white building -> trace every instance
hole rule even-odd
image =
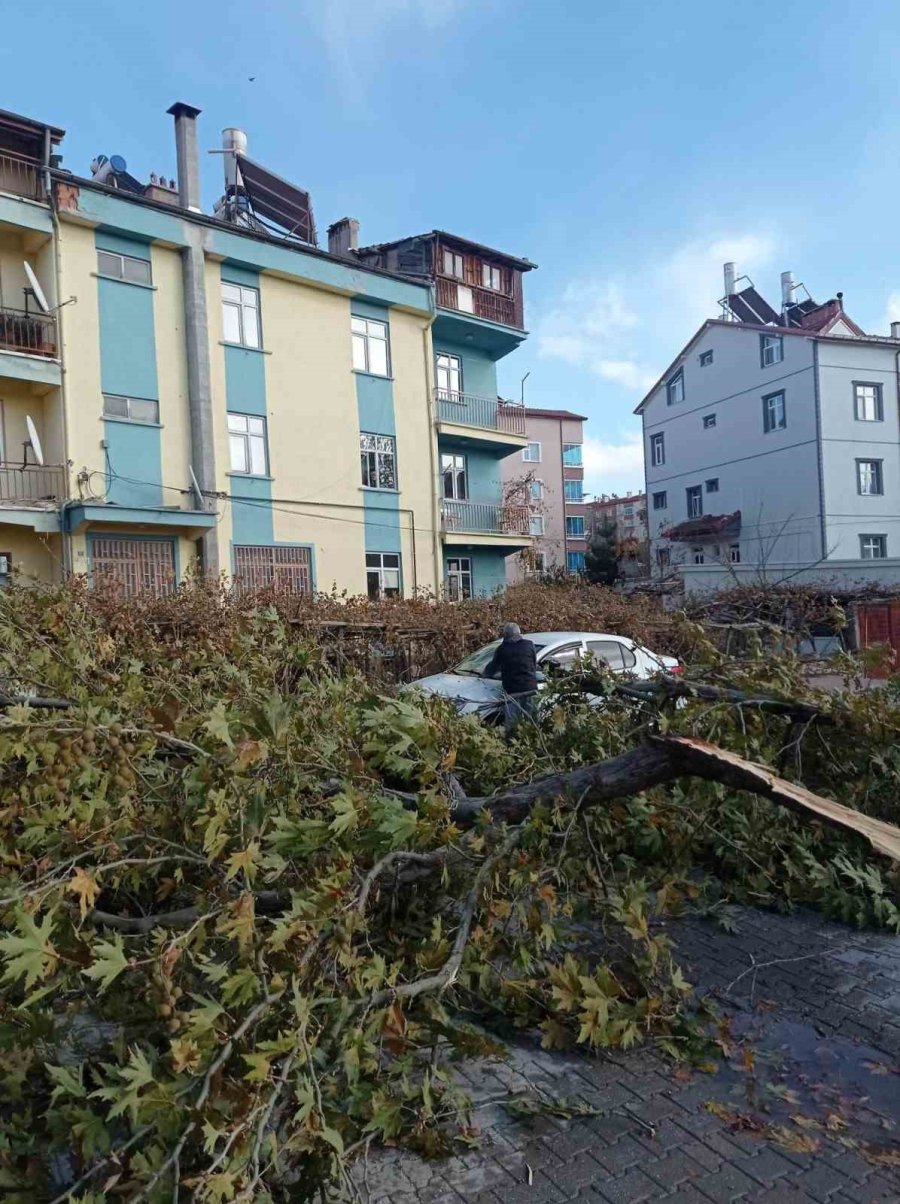
[[[899,581],[900,574],[900,324],[893,324],[890,337],[867,335],[843,312],[841,294],[823,305],[799,299],[790,273],[782,274],[782,311],[773,311],[751,285],[737,292],[733,265],[726,265],[725,318],[706,321],[638,406],[643,425],[651,563],[656,574],[680,564],[688,589],[708,588],[764,572],[768,581],[783,578]]]

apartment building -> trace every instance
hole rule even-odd
[[[458,520],[444,495],[433,327],[454,317],[435,308],[433,280],[421,272],[381,264],[347,246],[354,224],[346,219],[329,230],[329,251],[318,248],[310,197],[249,158],[243,131],[224,131],[225,192],[210,216],[201,211],[196,108],[178,103],[169,110],[175,124],[178,180],[155,176],[141,185],[118,156],[98,157],[85,177],[63,170],[57,150],[64,131],[9,114],[0,115],[0,391],[4,437],[0,473],[0,568],[55,581],[70,572],[111,575],[128,591],[165,592],[192,570],[225,574],[240,584],[383,595],[427,591],[489,592],[503,575],[503,557],[528,543],[527,515],[511,516],[485,482],[478,512]],[[521,293],[508,257],[500,257],[500,298],[518,294],[510,313],[462,316],[461,342],[487,348],[486,362],[508,352],[523,339]],[[508,453],[525,445],[524,427],[500,412],[493,388],[495,415],[472,414],[458,437],[477,448],[471,472],[480,481],[481,446]]]
[[[883,581],[900,579],[900,416],[898,412],[900,324],[892,325],[890,337],[866,334],[844,311],[842,295],[818,305],[788,273],[783,273],[781,309],[773,309],[747,279],[736,281],[734,265],[726,264],[723,317],[705,322],[638,406],[643,425],[652,565],[661,575],[677,564],[689,588],[707,588],[765,570],[769,577],[865,579]]]
[[[497,362],[515,350],[524,339],[523,276],[536,265],[442,231],[433,232],[355,250],[357,261],[429,280],[435,291],[437,310],[431,333],[433,348],[433,409],[437,446],[437,490],[440,498],[443,578],[447,596],[455,600],[504,588],[508,563],[533,543],[528,497],[504,492],[508,466],[518,462],[528,446],[524,406],[498,397]]]
[[[588,503],[587,523],[589,539],[597,528],[610,526],[614,529],[619,561],[619,571],[623,576],[635,577],[646,573],[645,559],[648,537],[646,495],[642,493],[622,495],[604,494]]]
[[[526,407],[524,411],[526,445],[518,456],[512,456],[503,461],[503,477],[507,493],[529,504],[529,529],[534,543],[521,555],[510,559],[507,564],[508,580],[517,581],[532,573],[563,570],[573,573],[583,572],[587,545],[586,510],[583,482],[583,427],[586,417],[567,410]]]

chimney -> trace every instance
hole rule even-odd
[[[350,253],[358,250],[359,240],[359,222],[356,218],[345,217],[332,224],[328,229],[328,249],[330,254],[344,258],[350,257]]]
[[[784,311],[795,303],[795,281],[792,271],[781,272],[782,307]]]
[[[202,111],[183,102],[176,102],[166,111],[175,118],[175,127],[179,205],[183,207],[201,213],[201,202],[196,127],[196,118]]]
[[[896,339],[900,339],[900,322],[892,322],[890,325],[890,333],[891,337]]]
[[[736,273],[736,267],[734,262],[728,262],[724,264],[724,279],[725,293],[726,297],[734,295],[735,291]]]

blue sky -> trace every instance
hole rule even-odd
[[[178,98],[201,107],[201,147],[217,147],[221,126],[240,125],[248,131],[251,154],[311,191],[319,230],[346,213],[360,218],[365,243],[440,227],[530,258],[541,266],[526,279],[527,344],[501,365],[501,388],[515,397],[527,371],[526,400],[588,414],[588,488],[622,491],[642,483],[639,427],[632,408],[704,317],[714,316],[723,260],[732,259],[771,297],[777,297],[779,272],[790,268],[820,301],[843,289],[847,311],[867,330],[886,333],[888,318],[900,315],[900,8],[889,0],[852,5],[834,0],[798,0],[780,6],[580,0],[269,0],[255,6],[230,0],[155,0],[147,5],[95,0],[85,7],[35,0],[4,12],[3,107],[65,126],[65,165],[84,175],[95,153],[121,153],[136,176],[175,172],[169,105]],[[221,159],[204,156],[204,203],[210,208],[220,191]]]

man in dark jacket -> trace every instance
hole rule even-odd
[[[507,623],[503,629],[503,639],[484,671],[485,677],[495,677],[499,674],[506,696],[504,716],[504,730],[506,739],[510,740],[522,717],[534,717],[536,694],[538,685],[536,651],[533,643],[523,638],[519,626],[514,623]]]

